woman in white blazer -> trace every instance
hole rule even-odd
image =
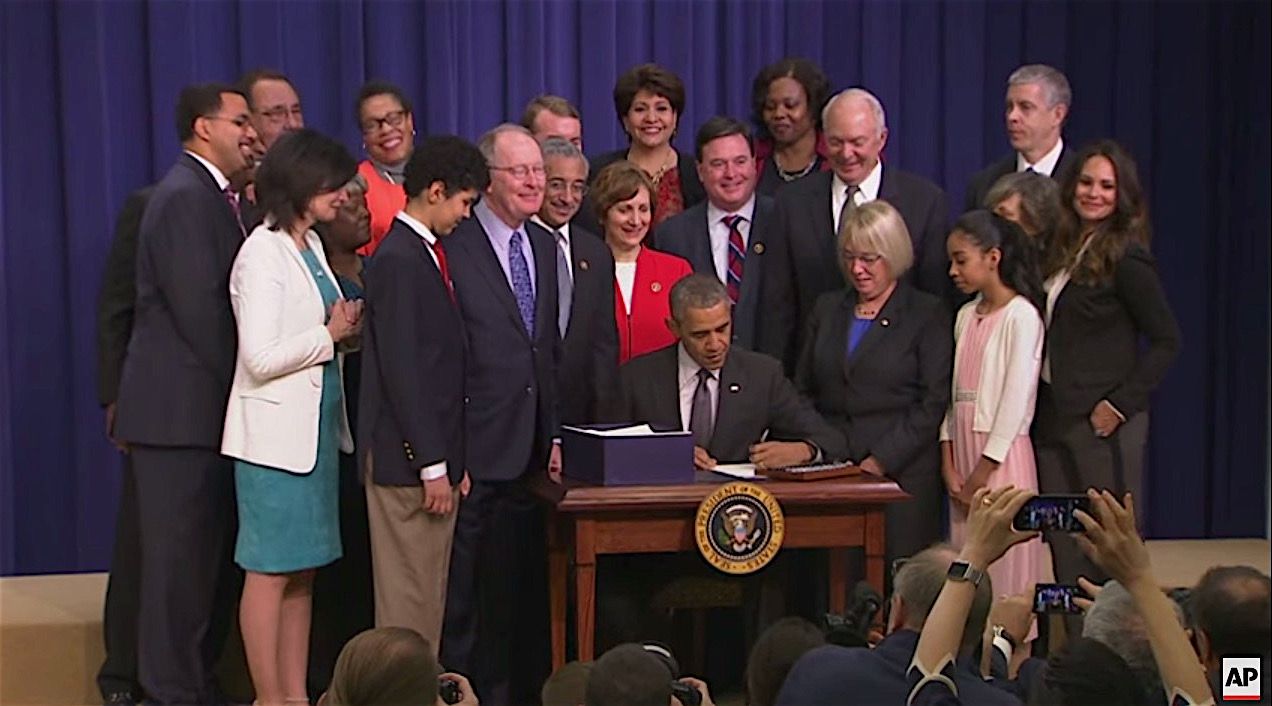
[[[361,304],[344,300],[312,224],[333,220],[348,197],[343,187],[355,174],[357,164],[342,145],[309,129],[282,136],[267,153],[255,177],[258,202],[267,219],[247,237],[233,265],[229,287],[238,331],[238,350],[221,451],[234,459],[239,526],[234,559],[247,572],[240,604],[240,624],[258,704],[307,703],[306,676],[314,569],[341,557],[338,509],[338,450],[353,451],[344,405],[338,344],[360,332]]]
[[[951,403],[941,427],[942,472],[950,497],[951,542],[957,547],[962,544],[970,501],[979,488],[1009,486],[1038,490],[1037,470],[1030,435],[1045,331],[1040,311],[1042,296],[1038,246],[1017,224],[980,209],[962,215],[947,239],[951,276],[961,292],[978,295],[959,310],[955,325],[955,347]],[[989,570],[998,594],[1032,593],[1034,583],[1051,580],[1051,560],[1045,544],[1034,541],[1015,546]],[[1013,636],[1020,640],[1031,639],[1033,634]]]

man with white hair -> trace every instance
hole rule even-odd
[[[758,326],[757,349],[783,360],[789,373],[793,368],[808,314],[821,293],[842,289],[844,282],[836,251],[837,235],[843,216],[865,203],[881,198],[896,208],[903,217],[913,243],[915,266],[908,275],[919,289],[947,298],[951,293],[945,245],[948,217],[945,193],[930,180],[883,164],[880,157],[889,136],[883,107],[876,97],[862,88],[852,88],[833,96],[823,109],[822,122],[832,169],[788,184],[778,193],[774,225],[768,236],[768,253]]]
[[[973,175],[969,181],[966,194],[965,210],[985,208],[984,199],[995,182],[1004,175],[1015,172],[1032,172],[1057,179],[1073,158],[1073,151],[1069,149],[1062,138],[1061,132],[1068,115],[1072,97],[1069,82],[1062,72],[1043,63],[1020,66],[1008,78],[1004,113],[1007,136],[1013,149],[1010,154]]]

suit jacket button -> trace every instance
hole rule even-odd
[[[526,386],[525,391],[528,394],[533,394],[533,390],[532,386]]]
[[[464,403],[466,404],[470,403],[470,398],[469,396],[465,396],[463,399]]]

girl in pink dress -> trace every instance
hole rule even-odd
[[[1029,434],[1035,402],[1045,332],[1039,304],[1043,301],[1035,244],[1015,224],[986,211],[973,211],[961,216],[947,240],[951,276],[961,292],[978,295],[959,310],[955,325],[955,350],[952,401],[941,428],[942,473],[950,498],[950,541],[957,547],[963,543],[969,501],[978,488],[1010,485],[1037,490],[1038,484],[1034,453]],[[1052,573],[1049,549],[1040,539],[1017,545],[989,569],[996,595],[1032,594],[1035,582],[1050,582]]]

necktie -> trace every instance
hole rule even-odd
[[[573,282],[567,259],[565,237],[560,231],[555,230],[558,292],[558,323],[560,335],[564,339],[568,328],[572,304]]]
[[[846,199],[840,211],[837,231],[842,231],[843,225],[847,216],[855,210],[857,206],[855,200],[855,196],[860,190],[859,186],[851,185],[846,188]]]
[[[714,412],[712,405],[708,382],[713,377],[712,373],[704,368],[700,368],[697,374],[698,382],[693,396],[690,417],[689,429],[692,433],[694,445],[706,449],[709,444],[713,434]]]
[[[736,305],[739,301],[744,262],[746,255],[746,250],[740,230],[740,225],[745,219],[739,215],[733,214],[724,217],[723,220],[729,231],[727,259],[726,286],[731,302]]]
[[[1027,173],[1037,173],[1033,166],[1027,166],[1027,167],[1024,171]]]
[[[453,283],[451,279],[446,256],[445,251],[439,238],[430,246],[436,258],[439,270],[449,295],[454,303],[455,297]]]
[[[235,193],[227,187],[223,190],[223,194],[233,213],[234,219],[242,237],[246,237],[246,231],[242,221],[241,210],[239,202]]]
[[[528,335],[533,338],[535,334],[535,299],[528,265],[521,247],[524,236],[520,231],[514,231],[509,242],[509,261],[513,292],[515,297],[519,312]]]

